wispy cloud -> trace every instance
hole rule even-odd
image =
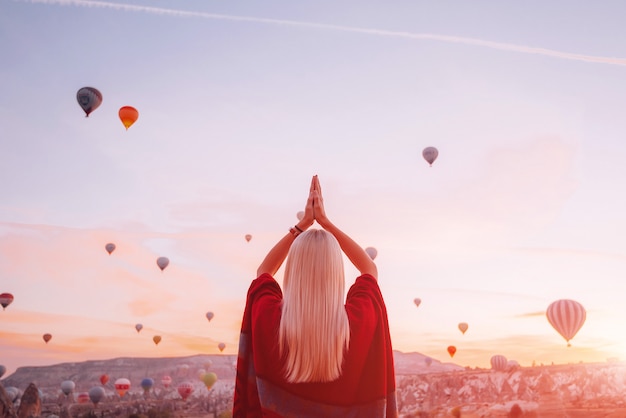
[[[420,40],[427,40],[451,43],[457,43],[506,51],[540,55],[569,60],[615,65],[626,66],[626,59],[622,58],[580,54],[567,52],[544,48],[497,42],[473,38],[425,33],[417,33],[345,26],[311,22],[243,16],[229,15],[172,9],[93,0],[14,0],[24,2],[69,6],[93,7],[135,12],[141,12],[178,17],[192,17],[216,20],[223,20],[300,27],[323,30],[330,30],[380,36]]]

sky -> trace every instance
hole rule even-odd
[[[296,213],[304,208],[311,176],[319,174],[329,218],[364,247],[376,247],[380,286],[387,305],[393,348],[471,367],[489,367],[490,357],[498,353],[525,365],[626,359],[626,336],[622,331],[626,265],[626,195],[623,191],[626,174],[626,35],[624,2],[540,1],[315,1],[134,0],[130,1],[0,0],[0,291],[14,294],[14,302],[0,313],[0,361],[10,374],[19,367],[119,357],[168,357],[219,353],[218,342],[227,344],[222,354],[236,354],[246,292],[263,257],[297,220]],[[558,299],[574,299],[586,308],[587,320],[569,346],[545,318],[546,307]],[[102,105],[87,118],[75,99],[78,88],[95,86],[103,95]],[[140,111],[138,121],[126,131],[118,117],[118,108],[128,105]],[[422,149],[434,145],[440,155],[431,168],[422,157]],[[347,287],[359,273],[346,261]],[[161,272],[155,262],[159,256],[169,257],[170,265]],[[460,321],[470,324],[465,335],[456,327]],[[451,344],[458,348],[452,360],[445,349]],[[109,256],[104,246],[115,242],[116,250]]]

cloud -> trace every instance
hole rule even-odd
[[[626,66],[626,59],[573,53],[544,48],[504,43],[472,38],[425,33],[417,33],[364,28],[309,22],[242,16],[229,15],[171,9],[93,0],[21,0],[25,2],[55,5],[103,8],[125,11],[140,12],[177,17],[194,17],[215,20],[222,20],[310,28],[310,29],[329,30],[379,36],[462,44],[499,50],[546,56],[561,59],[613,65]]]

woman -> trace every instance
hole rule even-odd
[[[240,339],[233,412],[233,417],[311,417],[397,417],[393,360],[386,308],[377,283],[377,266],[364,250],[330,221],[325,213],[319,179],[314,175],[303,217],[269,252],[257,270],[257,279],[253,281],[248,292]],[[344,302],[344,275],[342,251],[361,274],[350,289]],[[286,258],[283,291],[273,277]],[[323,229],[307,230],[316,221]]]

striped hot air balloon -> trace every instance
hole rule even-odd
[[[507,369],[508,361],[506,357],[498,354],[499,355],[493,355],[490,360],[491,366],[493,370],[498,371],[504,371]]]
[[[549,305],[546,312],[547,319],[553,327],[567,342],[568,347],[571,346],[570,342],[581,328],[586,319],[586,310],[581,304],[573,300],[565,299],[554,301]]]

